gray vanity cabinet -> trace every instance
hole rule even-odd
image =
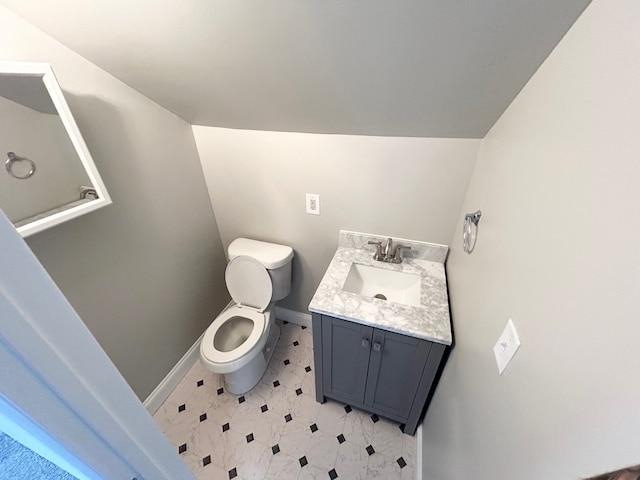
[[[324,317],[322,336],[323,391],[335,394],[349,403],[358,404],[363,403],[365,395],[369,362],[371,340],[374,328],[330,317]]]
[[[313,313],[314,358],[316,370],[316,398],[321,404],[328,397],[406,424],[405,433],[414,434],[424,408],[446,348],[444,345],[324,315]]]

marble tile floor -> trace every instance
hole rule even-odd
[[[398,424],[331,400],[319,405],[315,400],[311,329],[280,321],[281,336],[267,371],[257,386],[245,395],[237,396],[226,392],[221,376],[207,372],[197,361],[154,415],[154,419],[199,480],[253,479],[278,480],[337,479],[360,480],[383,479],[415,480],[416,437],[403,434]]]

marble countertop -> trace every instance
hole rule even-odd
[[[419,338],[450,345],[452,338],[444,262],[447,251],[447,246],[437,245],[398,239],[402,244],[410,243],[412,248],[401,264],[391,264],[373,260],[374,247],[366,245],[368,239],[385,237],[366,234],[358,234],[342,231],[338,248],[309,306],[310,311],[335,317]],[[342,288],[353,263],[420,275],[421,281],[420,306],[410,306],[344,291]]]

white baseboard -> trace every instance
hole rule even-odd
[[[423,429],[422,423],[417,427],[416,438],[416,449],[417,447],[416,455],[415,476],[416,480],[422,480],[423,464]]]
[[[166,376],[146,399],[143,404],[152,415],[153,415],[164,402],[197,360],[199,357],[199,348],[204,332],[183,356]]]
[[[276,305],[275,314],[276,314],[276,318],[285,321],[310,328],[312,324],[311,319],[311,314],[299,312],[282,307]]]

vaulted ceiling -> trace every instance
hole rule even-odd
[[[152,0],[0,0],[6,7],[148,97],[193,124],[247,129],[348,134],[438,137],[483,137],[591,0]]]

